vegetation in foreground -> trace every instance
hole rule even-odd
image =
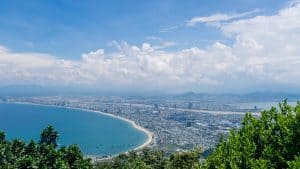
[[[300,169],[300,102],[294,107],[289,106],[286,101],[279,104],[279,109],[274,108],[261,112],[260,118],[255,118],[249,113],[246,114],[239,129],[232,130],[226,139],[221,139],[215,150],[210,154],[206,160],[201,160],[201,150],[195,150],[187,152],[181,152],[166,156],[164,152],[155,150],[145,149],[140,152],[131,152],[126,154],[122,154],[115,158],[99,162],[92,166],[90,159],[84,159],[82,154],[77,146],[63,147],[58,149],[56,143],[58,135],[51,126],[45,129],[41,135],[41,139],[39,143],[31,142],[27,144],[20,140],[14,140],[10,142],[6,140],[4,133],[0,133],[0,168],[74,168],[83,169],[87,168],[106,169],[203,169],[293,169]]]
[[[282,169],[286,168],[295,169],[300,169],[300,101],[295,108],[289,105],[288,105],[286,99],[284,102],[279,104],[279,110],[274,107],[269,110],[262,111],[259,119],[255,118],[249,113],[246,114],[242,122],[242,126],[237,131],[232,130],[227,140],[221,140],[214,152],[209,156],[204,166],[204,167],[209,169],[228,168],[236,169],[234,168],[251,169]]]
[[[19,139],[9,141],[5,139],[5,134],[2,132],[0,132],[0,168],[3,169],[88,169],[93,168],[90,159],[84,159],[81,151],[76,145],[72,145],[68,147],[57,148],[58,132],[54,130],[52,126],[48,126],[47,128],[43,130],[40,136],[40,139],[38,143],[31,141],[27,143]]]

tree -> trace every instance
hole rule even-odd
[[[269,110],[262,111],[260,117],[254,117],[249,113],[246,114],[242,122],[242,126],[237,130],[231,130],[230,134],[227,139],[225,139],[219,143],[217,147],[214,151],[208,158],[205,167],[210,169],[219,168],[240,168],[244,169],[261,168],[267,168],[282,169],[297,165],[297,157],[295,162],[294,157],[300,155],[300,139],[299,135],[300,131],[300,103],[294,108],[287,104],[286,99],[283,102],[279,104],[279,109],[273,107]]]
[[[165,153],[162,151],[156,150],[152,150],[148,148],[144,148],[146,149],[143,149],[140,155],[142,160],[153,169],[162,169],[166,168],[167,161]]]
[[[5,139],[5,133],[1,131],[0,132],[0,143],[4,141]]]
[[[296,159],[290,162],[288,162],[289,169],[299,169],[300,167],[300,156],[294,158]]]
[[[59,137],[59,136],[58,132],[54,130],[54,129],[50,124],[49,126],[45,128],[42,132],[40,136],[40,139],[39,144],[53,145],[55,148],[58,144],[57,141]]]
[[[179,152],[181,153],[173,154],[170,157],[169,164],[167,166],[168,169],[200,169],[200,164],[198,160],[199,156],[197,153],[193,152]]]
[[[58,132],[56,132],[52,126],[48,126],[41,134],[41,139],[38,145],[35,141],[31,141],[27,144],[22,140],[18,139],[10,141],[5,139],[5,134],[2,132],[0,132],[0,168],[7,169],[38,169],[36,168],[43,169],[90,169],[94,167],[89,159],[85,159],[82,153],[78,147],[72,144],[70,147],[62,147],[58,149],[56,148],[57,144]]]

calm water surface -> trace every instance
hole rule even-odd
[[[147,139],[147,134],[136,129],[130,124],[122,120],[92,112],[75,109],[64,108],[60,107],[46,106],[22,104],[6,103],[0,103],[0,129],[6,133],[8,139],[22,138],[28,141],[32,139],[38,141],[41,130],[50,124],[54,126],[56,130],[60,133],[59,144],[62,145],[78,144],[85,154],[92,155],[111,155],[132,149],[144,143]]]

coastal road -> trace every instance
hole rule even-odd
[[[203,113],[209,113],[215,115],[229,115],[233,114],[238,115],[244,115],[245,113],[246,112],[229,111],[212,110],[198,109],[191,109],[179,108],[163,107],[158,107],[160,108],[170,110],[174,110],[186,112]],[[153,105],[141,104],[137,104],[123,103],[122,105],[128,106],[132,105],[131,106],[139,107],[154,108],[154,106]],[[258,116],[261,114],[258,112],[251,112],[253,116]]]

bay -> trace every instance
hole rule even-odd
[[[16,139],[18,138],[23,139],[28,142],[32,139],[39,141],[40,132],[48,125],[52,125],[59,132],[60,136],[58,141],[60,145],[66,145],[77,144],[86,155],[91,155],[102,156],[118,154],[135,148],[144,143],[147,139],[147,134],[133,127],[132,124],[120,119],[90,111],[69,108],[50,106],[25,104],[9,103],[0,103],[0,130],[5,132],[8,139]]]

